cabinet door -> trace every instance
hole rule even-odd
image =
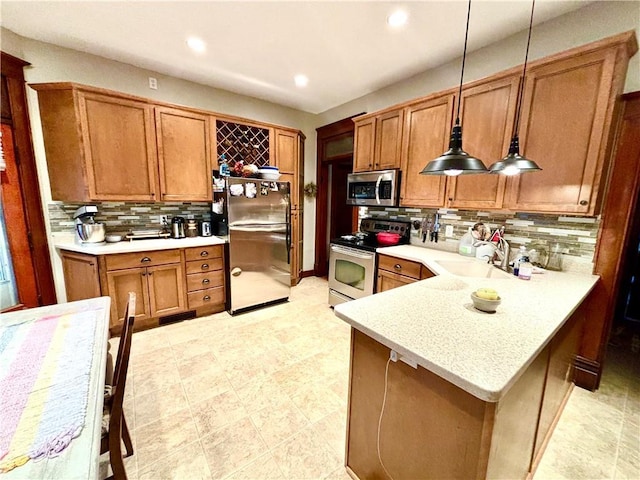
[[[446,176],[419,175],[429,161],[441,155],[447,149],[450,133],[454,98],[452,94],[441,97],[408,107],[405,112],[405,125],[403,139],[401,192],[400,205],[405,206],[428,207],[439,207],[444,206],[445,196]]]
[[[276,129],[275,134],[276,152],[275,150],[276,165],[281,173],[288,174],[296,174],[298,165],[299,156],[298,151],[298,137],[297,133]]]
[[[373,170],[374,156],[375,134],[375,117],[354,121],[355,125],[354,152],[353,172],[368,171]]]
[[[614,78],[615,50],[605,50],[558,61],[533,69],[527,73],[521,125],[521,148],[523,155],[535,161],[544,170],[509,178],[505,206],[515,210],[567,213],[592,215],[595,211],[595,203],[604,165],[606,134],[611,121],[613,100],[612,86]]]
[[[504,157],[507,153],[512,133],[518,94],[519,77],[509,77],[462,91],[461,120],[463,131],[463,148],[471,155],[482,160],[488,166]],[[456,208],[495,209],[502,207],[506,180],[505,175],[474,175],[453,177],[448,180],[447,193],[447,206]]]
[[[403,126],[404,110],[399,110],[382,114],[376,117],[376,127],[375,154],[374,169],[377,170],[400,168],[402,145],[402,130]]]
[[[417,280],[408,277],[383,270],[378,270],[376,291],[381,292],[385,291],[415,282]]]
[[[81,124],[88,183],[89,197],[94,200],[111,200],[154,201],[156,192],[156,153],[152,106],[141,102],[87,92],[79,92]],[[69,172],[69,174],[80,175],[80,172]]]
[[[210,131],[209,117],[177,109],[162,107],[155,107],[159,171],[161,200],[166,201],[208,201],[212,199]]]
[[[133,268],[124,270],[110,271],[107,272],[108,293],[111,298],[111,327],[122,324],[125,309],[128,299],[128,292],[135,292],[137,297],[136,304],[136,319],[144,319],[150,317],[146,273],[146,268]]]
[[[99,297],[101,293],[99,281],[98,264],[98,260],[96,256],[69,252],[62,252],[62,259],[67,301],[73,301]]]
[[[181,264],[171,264],[146,268],[149,295],[150,313],[151,317],[163,316],[178,313],[184,311],[186,307],[184,276],[183,269]]]

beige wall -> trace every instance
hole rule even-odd
[[[198,107],[215,111],[298,128],[307,136],[305,152],[305,183],[316,180],[316,135],[315,128],[361,112],[370,112],[456,85],[459,79],[460,59],[456,60],[347,103],[318,115],[309,114],[263,101],[167,76],[93,55],[58,47],[18,36],[4,29],[0,29],[0,49],[28,61],[33,65],[24,71],[28,82],[74,81],[174,103]],[[636,35],[640,35],[640,2],[635,0],[622,2],[600,1],[534,27],[530,58],[536,59],[628,30],[636,30]],[[467,58],[465,81],[475,80],[522,63],[527,32],[521,32],[504,40],[470,53]],[[38,170],[45,204],[51,200],[35,91],[29,90],[29,105]],[[315,202],[305,199],[304,252],[303,270],[313,269],[315,250]],[[624,91],[640,91],[640,55],[636,55],[630,62]],[[61,270],[57,256],[53,253],[57,291],[63,291]],[[157,77],[159,87],[157,91],[148,89],[148,76]]]
[[[540,58],[626,31],[635,30],[636,36],[640,38],[640,1],[600,1],[538,25],[533,28],[530,51],[530,59],[534,60]],[[399,103],[458,85],[460,75],[461,57],[453,61],[349,102],[320,114],[318,118],[318,127],[361,112],[372,112]],[[465,82],[482,78],[523,63],[525,51],[527,31],[522,31],[504,40],[467,54],[465,70]],[[625,92],[640,90],[640,55],[636,54],[630,61],[625,87]]]

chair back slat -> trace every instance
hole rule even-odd
[[[135,318],[136,304],[136,294],[130,291],[124,319],[115,366],[109,426],[109,447],[110,455],[122,458],[121,440],[122,436],[123,410],[123,402],[132,341],[133,326]],[[113,476],[116,480],[126,480],[127,478],[122,461],[118,462],[112,462]]]

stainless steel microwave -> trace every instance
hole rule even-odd
[[[357,206],[398,206],[400,170],[384,170],[380,171],[362,172],[349,174],[347,180],[347,204]]]

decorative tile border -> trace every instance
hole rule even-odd
[[[550,245],[558,243],[562,252],[567,256],[579,257],[592,263],[600,222],[600,217],[576,217],[529,213],[516,213],[497,211],[467,211],[452,209],[429,209],[368,207],[366,211],[360,210],[360,215],[372,216],[413,221],[420,221],[425,217],[440,213],[440,240],[438,245],[430,244],[427,246],[456,251],[459,239],[477,222],[482,222],[493,230],[503,225],[505,226],[505,236],[514,252],[522,245],[527,246],[535,242],[546,242]],[[418,245],[422,244],[418,229],[412,229],[412,243]],[[446,225],[453,225],[453,237],[445,238],[444,234]]]
[[[136,230],[157,229],[161,228],[160,216],[164,215],[168,216],[170,221],[172,216],[181,216],[187,218],[194,218],[198,220],[210,220],[211,210],[210,204],[205,202],[138,203],[120,202],[97,202],[98,213],[95,217],[96,221],[105,223],[108,233],[125,233],[131,229]],[[73,215],[76,209],[85,204],[65,203],[55,202],[48,205],[50,223],[52,232],[73,232],[74,226]]]

